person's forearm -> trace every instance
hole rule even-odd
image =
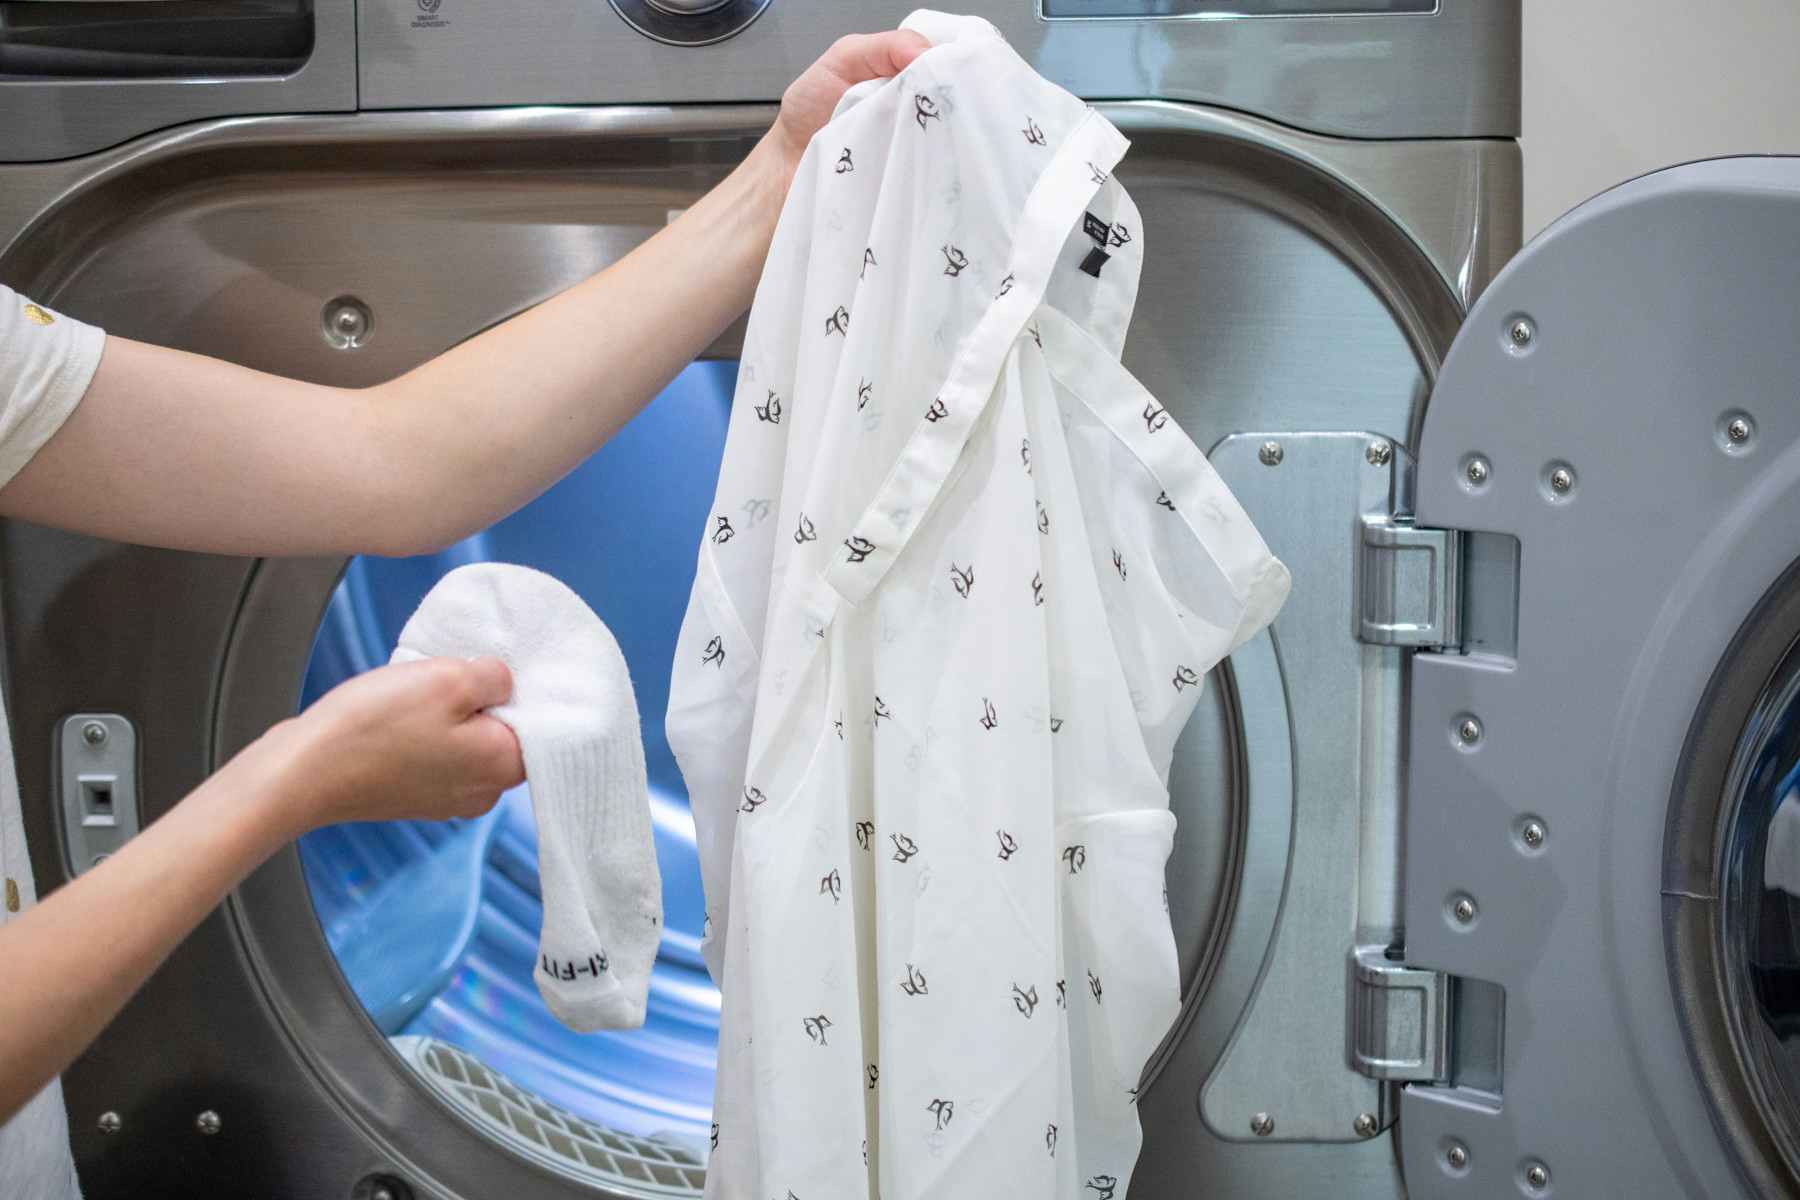
[[[251,750],[232,763],[101,864],[0,928],[0,963],[8,964],[7,984],[0,991],[0,1123],[5,1121],[81,1052],[173,949],[238,881],[298,830],[271,756]]]
[[[224,361],[111,337],[91,387],[63,428],[0,494],[0,514],[131,542],[224,553],[274,555],[417,552],[434,549],[484,527],[541,492],[594,451],[748,307],[778,214],[792,160],[766,138],[742,165],[674,222],[601,274],[385,384],[361,390],[328,387],[256,372]]]
[[[789,182],[810,138],[826,125],[847,89],[862,81],[894,76],[927,47],[918,33],[842,37],[786,90],[775,123],[742,165],[674,222],[603,273],[393,380],[361,391],[276,377],[223,361],[111,336],[85,396],[61,428],[0,492],[0,515],[142,544],[237,554],[278,555],[415,552],[433,549],[476,531],[535,496],[593,452],[749,306]]]
[[[601,274],[433,360],[382,388],[380,411],[408,491],[401,505],[408,550],[440,545],[483,527],[528,501],[580,462],[637,412],[750,305],[791,170],[765,142],[725,180],[672,223]]]

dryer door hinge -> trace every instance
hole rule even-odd
[[[1462,535],[1459,531],[1416,527],[1409,516],[1366,515],[1361,518],[1353,631],[1363,643],[1438,650],[1456,650],[1461,644],[1461,609]]]
[[[1444,973],[1421,969],[1389,960],[1385,946],[1359,947],[1353,958],[1354,984],[1352,991],[1350,1042],[1351,1061],[1360,1073],[1378,1080],[1405,1082],[1437,1082],[1449,1079],[1449,1019],[1450,977]]]

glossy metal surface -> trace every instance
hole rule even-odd
[[[117,332],[217,354],[266,369],[353,387],[389,377],[600,267],[652,232],[742,155],[770,114],[765,107],[378,114],[245,119],[191,127],[83,161],[6,169],[0,193],[0,278]],[[1505,142],[1338,143],[1234,114],[1163,104],[1107,105],[1135,144],[1123,172],[1153,242],[1125,360],[1203,446],[1246,428],[1354,429],[1406,445],[1466,298],[1478,292],[1517,238],[1517,149]],[[190,940],[69,1077],[78,1153],[91,1186],[229,1178],[272,1194],[344,1189],[375,1170],[399,1172],[424,1194],[499,1195],[517,1189],[521,1164],[498,1147],[471,1136],[388,1053],[333,969],[292,853],[276,858]],[[13,524],[0,531],[0,560],[18,746],[45,745],[61,713],[103,707],[133,716],[153,750],[144,770],[146,816],[162,812],[219,760],[291,711],[338,561],[249,562],[117,546]],[[1398,1175],[1386,1137],[1341,1147],[1219,1141],[1198,1124],[1198,1092],[1258,981],[1277,918],[1302,927],[1312,916],[1288,899],[1285,839],[1259,781],[1286,797],[1286,683],[1312,669],[1265,641],[1203,700],[1175,770],[1181,831],[1170,874],[1190,1003],[1141,1106],[1149,1141],[1134,1196],[1184,1198],[1198,1177],[1218,1196],[1398,1194]],[[169,1096],[231,1094],[234,1130],[198,1160],[157,1134]],[[328,304],[347,295],[368,306],[373,330],[358,350],[335,349],[320,326]],[[40,879],[60,879],[43,812],[30,815]],[[19,767],[26,795],[42,794],[45,756],[21,749]],[[119,1109],[136,1137],[101,1139],[93,1122],[101,1109]],[[532,1177],[543,1195],[573,1194],[565,1183]],[[1334,613],[1331,629],[1347,637],[1348,609]],[[710,352],[735,355],[735,333]],[[1324,503],[1300,488],[1294,505]]]
[[[1083,97],[1097,99],[1158,97],[1257,113],[1286,126],[1351,138],[1512,138],[1518,136],[1519,0],[1441,0],[1435,14],[1291,17],[1281,19],[1044,21],[1031,0],[1009,0],[977,7],[1042,74]],[[699,48],[649,43],[596,0],[539,0],[526,7],[444,0],[437,23],[421,27],[416,0],[366,0],[358,6],[361,108],[424,108],[462,105],[770,101],[838,35],[894,26],[915,6],[910,0],[780,0],[743,32],[715,46]]]
[[[184,77],[0,79],[0,163],[57,160],[92,153],[154,130],[219,116],[263,113],[353,111],[357,108],[356,0],[312,0],[313,24],[312,52],[301,67],[286,74],[233,77],[217,74],[196,74]]]
[[[1354,1127],[1358,1114],[1384,1112],[1385,1086],[1352,1068],[1345,1053],[1351,1004],[1348,963],[1356,946],[1398,942],[1399,740],[1403,649],[1363,645],[1343,618],[1347,596],[1353,595],[1363,516],[1392,514],[1408,461],[1372,465],[1364,452],[1371,438],[1363,434],[1242,433],[1214,448],[1211,458],[1274,552],[1294,573],[1293,591],[1270,631],[1292,685],[1285,689],[1293,746],[1292,832],[1284,903],[1295,918],[1280,922],[1250,1005],[1202,1091],[1201,1112],[1213,1134],[1230,1141],[1252,1138],[1251,1116],[1264,1111],[1275,1120],[1274,1138],[1312,1142],[1361,1141]],[[1276,467],[1257,453],[1266,440],[1279,440],[1285,453]],[[1252,803],[1274,803],[1276,795],[1252,795]]]

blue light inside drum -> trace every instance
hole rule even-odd
[[[544,570],[568,584],[608,623],[628,660],[642,718],[665,910],[665,925],[643,1030],[583,1035],[566,1030],[543,1005],[531,977],[542,913],[537,881],[536,840],[526,787],[509,794],[495,812],[477,821],[364,823],[326,828],[303,837],[299,849],[317,915],[352,989],[384,1033],[428,1035],[462,1048],[516,1084],[588,1120],[640,1135],[666,1133],[703,1145],[709,1130],[720,998],[698,954],[704,902],[686,793],[663,730],[672,658],[723,449],[736,364],[709,362],[692,365],[646,410],[570,476],[515,515],[439,554],[402,559],[354,559],[332,599],[305,677],[304,704],[341,681],[385,662],[407,617],[435,582],[456,566],[475,561],[512,561]]]

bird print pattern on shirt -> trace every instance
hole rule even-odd
[[[1033,609],[1046,609],[1046,574],[1058,571],[1059,603],[1041,614],[1031,627],[1056,631],[1076,613],[1074,620],[1099,624],[1097,601],[1088,597],[1102,595],[1123,614],[1132,613],[1144,593],[1156,594],[1160,577],[1157,570],[1143,570],[1130,581],[1124,552],[1140,544],[1135,539],[1108,546],[1107,525],[1115,537],[1137,538],[1140,525],[1131,519],[1147,512],[1159,476],[1145,473],[1154,482],[1146,490],[1125,489],[1125,501],[1088,510],[1085,506],[1063,507],[1075,498],[1058,491],[1071,469],[1069,412],[1082,409],[1063,407],[1059,429],[1055,406],[1027,412],[1027,420],[1020,421],[1017,409],[988,408],[989,398],[957,378],[953,391],[940,372],[921,381],[886,358],[877,327],[890,322],[893,295],[915,290],[929,279],[970,275],[971,285],[931,294],[961,306],[936,329],[937,344],[947,350],[968,335],[956,322],[978,320],[988,305],[1010,300],[1019,307],[1011,325],[1020,348],[1027,334],[1041,353],[1045,333],[1057,339],[1039,361],[1027,364],[1024,374],[1044,378],[1043,363],[1059,384],[1058,362],[1066,361],[1068,336],[1054,318],[1040,310],[1039,316],[1052,328],[1043,331],[1035,318],[1021,330],[1019,319],[1030,316],[1030,305],[1046,303],[1041,296],[1046,272],[1016,245],[1006,251],[1008,265],[1019,273],[994,271],[988,247],[1007,245],[980,236],[981,221],[969,221],[959,210],[944,219],[943,207],[959,206],[961,190],[976,185],[968,175],[958,180],[955,174],[926,174],[918,193],[934,208],[934,224],[916,229],[914,241],[892,242],[882,238],[880,226],[862,226],[858,210],[865,183],[879,186],[883,170],[892,170],[893,154],[904,154],[906,146],[931,147],[930,154],[942,160],[965,152],[965,120],[974,114],[969,96],[962,91],[902,91],[894,123],[901,131],[908,122],[921,131],[922,141],[912,144],[910,132],[892,143],[886,166],[880,158],[865,156],[859,163],[849,144],[833,155],[828,143],[817,148],[819,167],[829,164],[837,175],[860,173],[866,178],[835,189],[820,174],[820,186],[835,197],[818,219],[827,230],[841,235],[829,254],[810,268],[809,289],[818,281],[811,301],[804,301],[787,324],[798,327],[798,370],[789,357],[744,364],[743,379],[752,379],[759,372],[765,382],[740,393],[753,398],[753,389],[766,391],[764,402],[747,404],[755,419],[739,420],[743,429],[782,425],[780,430],[762,429],[757,435],[766,447],[787,444],[790,431],[807,453],[830,457],[840,444],[853,447],[855,471],[870,470],[870,490],[882,480],[885,468],[877,456],[918,436],[920,446],[940,455],[946,446],[959,450],[965,439],[989,438],[983,451],[997,458],[1016,443],[1024,479],[1010,472],[994,472],[994,478],[1006,480],[1007,521],[1014,524],[1006,534],[976,525],[976,537],[964,538],[958,528],[938,541],[914,540],[910,513],[920,513],[919,528],[931,529],[941,500],[926,494],[876,492],[877,507],[863,509],[860,481],[850,487],[854,505],[849,513],[839,510],[831,487],[802,492],[794,489],[793,479],[806,479],[804,472],[776,480],[760,478],[755,490],[772,498],[773,512],[766,511],[772,501],[761,501],[762,509],[737,512],[743,493],[722,495],[717,508],[738,514],[736,530],[724,516],[710,533],[715,545],[724,546],[738,534],[744,535],[736,553],[721,553],[716,561],[742,574],[744,560],[774,560],[773,579],[788,579],[823,571],[849,597],[842,581],[861,589],[867,579],[902,579],[927,612],[924,621],[908,629],[909,614],[897,610],[890,615],[884,598],[895,590],[864,592],[824,621],[811,608],[812,598],[790,582],[788,600],[771,588],[767,614],[755,608],[749,613],[764,623],[744,622],[743,629],[789,630],[790,619],[814,636],[832,638],[828,655],[809,660],[831,665],[796,688],[787,684],[789,697],[805,695],[814,708],[814,727],[828,719],[841,745],[836,753],[813,756],[831,770],[852,777],[869,772],[897,772],[904,757],[908,784],[922,792],[918,800],[927,802],[934,770],[954,770],[960,754],[969,754],[971,736],[993,756],[1021,754],[1017,746],[1033,746],[1026,753],[1048,758],[1048,747],[1040,740],[1047,727],[1052,735],[1063,729],[1063,716],[1050,715],[1053,701],[1075,717],[1076,756],[1089,753],[1084,739],[1109,736],[1094,730],[1109,726],[1097,720],[1091,699],[1071,697],[1056,686],[1037,691],[1035,681],[1023,682],[1006,672],[1013,665],[1001,658],[999,671],[990,670],[979,653],[970,656],[970,669],[956,661],[930,675],[932,686],[922,691],[903,668],[896,679],[884,668],[882,654],[904,663],[930,632],[948,632],[966,638],[970,622],[1023,609],[1023,581],[1029,567]],[[969,870],[969,859],[980,855],[977,835],[972,856],[956,845],[930,807],[915,807],[912,796],[873,803],[849,795],[849,813],[823,819],[808,791],[815,789],[794,761],[779,754],[756,770],[779,791],[780,805],[768,805],[769,797],[755,787],[742,787],[741,812],[758,820],[738,826],[740,838],[755,838],[758,845],[777,847],[797,835],[790,844],[802,853],[781,884],[803,898],[802,888],[813,886],[816,897],[788,910],[797,916],[794,932],[803,938],[826,941],[822,935],[890,906],[903,911],[913,905],[912,896],[967,896],[968,879],[952,872]],[[1054,946],[1045,958],[1020,957],[971,993],[966,963],[925,940],[907,944],[907,951],[932,962],[939,995],[934,1003],[921,960],[904,962],[905,974],[896,981],[884,946],[884,958],[864,961],[863,970],[874,971],[868,963],[879,961],[879,974],[873,977],[880,990],[878,1003],[861,992],[862,1024],[852,1023],[850,1041],[867,1038],[872,1013],[883,1012],[879,1038],[891,1065],[886,1012],[907,1013],[904,1022],[942,1021],[944,1004],[961,1004],[965,994],[987,998],[971,1007],[1010,1021],[1034,1022],[1041,994],[1052,994],[1059,1014],[1032,1026],[1014,1027],[1016,1037],[1062,1037],[1065,1054],[1079,1033],[1105,1020],[1097,1011],[1071,1021],[1065,978],[1055,980],[1054,992],[1037,987],[1036,979],[1051,979],[1074,946]],[[1044,880],[1066,893],[1063,904],[1109,886],[1117,870],[1102,866],[1090,875],[1084,872],[1090,850],[1097,865],[1115,861],[1106,855],[1110,845],[1105,834],[1084,834],[1082,843],[1064,843],[1069,827],[1060,822],[1039,826],[1013,823],[1032,820],[1005,806],[995,806],[992,817],[965,832],[978,834],[980,828],[992,828],[995,866],[980,865],[981,872],[1000,870],[1006,875],[981,875],[981,886],[1014,889],[1021,898],[1034,897]],[[985,1137],[988,1111],[975,1092],[964,1090],[953,1069],[933,1065],[916,1071],[911,1064],[883,1083],[876,1061],[867,1061],[864,1086],[870,1094],[879,1090],[881,1119],[924,1141],[931,1158],[957,1156],[967,1152],[966,1139]],[[828,1032],[836,1026],[825,1012],[812,1010],[829,1007],[841,1014],[840,1003],[859,1004],[857,983],[842,983],[841,962],[829,951],[804,959],[806,965],[795,973],[796,992],[809,991],[817,998],[773,1007],[767,1019],[778,1019],[779,1041],[788,1040],[798,1024],[809,1041],[823,1052],[817,1057],[820,1063],[844,1053],[844,1045],[832,1046]],[[882,435],[834,445],[835,431],[812,441],[819,429],[835,430],[821,420],[848,421],[841,398],[836,406],[814,406],[810,400],[816,391],[841,394],[854,381],[856,413],[878,415],[895,405],[876,404],[873,397],[873,382],[883,383],[884,397],[905,409],[929,397],[921,407],[924,419],[914,430],[895,430],[890,419]],[[1084,119],[1080,111],[1046,110],[1047,120],[1041,124],[1014,106],[1003,124],[1008,152],[1040,164],[1058,163],[1055,169],[1074,171],[1070,182],[1082,175],[1083,153],[1055,157],[1035,154],[1054,140],[1062,146],[1069,129]],[[1115,1171],[1128,1160],[1090,1149],[1085,1118],[1064,1157],[1075,1160],[1059,1173],[1042,1175],[1056,1181],[1054,1194],[1059,1200],[1074,1200],[1074,1191],[1111,1200],[1116,1174],[1097,1173],[1100,1167]],[[739,678],[762,684],[761,704],[771,693],[781,696],[784,679],[800,676],[801,661],[759,662],[758,657],[792,653],[792,638],[768,638],[771,650],[753,638],[740,650],[735,641],[730,648],[734,666],[732,676],[709,673],[722,687]],[[1119,994],[1105,1005],[1109,1009],[1129,1010],[1137,978],[1119,974],[1103,951],[1068,960],[1068,970],[1085,976],[1096,1006],[1102,1003],[1102,973],[1117,983]],[[1060,1106],[1052,1095],[1046,1107],[1027,1122],[1028,1133],[1017,1138],[1031,1152],[1034,1172],[1054,1170],[1036,1157],[1035,1131],[1041,1129],[1046,1157],[1054,1159],[1059,1149],[1059,1124],[1072,1119],[1066,1092]],[[1103,246],[1138,252],[1127,224],[1115,216],[1136,211],[1114,192],[1100,201],[1087,201],[1108,217]],[[891,1165],[880,1158],[872,1127],[865,1138],[854,1134],[831,1146],[837,1169],[853,1165],[847,1145],[858,1141],[864,1169],[876,1169],[886,1186]],[[848,676],[837,664],[843,642],[840,631],[853,624],[852,639],[868,634],[868,644],[877,650],[873,659],[851,658]],[[695,657],[709,666],[723,667],[727,647],[719,633],[689,643],[698,648],[705,641],[704,654]],[[845,339],[840,349],[817,343],[818,332],[807,333],[806,320],[817,320],[815,307],[831,307],[823,335],[829,339],[833,333]],[[766,529],[760,539],[755,530],[765,516],[777,522],[781,511],[792,512],[791,542]],[[866,1192],[851,1176],[831,1176],[825,1191],[841,1192],[848,1197],[874,1195],[873,1185]],[[857,818],[862,811],[881,817],[883,860],[871,860],[866,870],[856,859],[856,852],[872,853],[877,838],[877,821]],[[850,341],[850,310],[846,304],[819,304],[820,293],[857,301],[860,322],[855,344]],[[732,904],[732,937],[748,929],[757,912],[772,911]],[[1142,405],[1146,428],[1151,434],[1167,426],[1167,413],[1157,403]],[[1130,586],[1096,592],[1108,551],[1121,584]],[[1085,171],[1095,187],[1110,182],[1109,160],[1088,162]],[[757,1164],[756,1149],[744,1150],[742,1138],[726,1139],[726,1155],[739,1154],[740,1161]],[[763,1074],[743,1078],[754,1080],[746,1094],[759,1097],[769,1086],[766,1059],[758,1068]],[[1173,676],[1177,693],[1198,682],[1198,675],[1181,666]],[[1147,693],[1158,672],[1152,667],[1142,671],[1149,679],[1128,677],[1132,691]],[[899,246],[900,262],[877,262],[873,240],[884,240],[883,261]],[[1015,527],[1019,516],[1032,521],[1043,542]],[[943,593],[944,576],[936,572],[949,571],[951,589],[959,600],[954,606]],[[1143,401],[1133,398],[1125,407],[1124,418],[1129,423]],[[1053,284],[1058,273],[1072,270],[1072,263],[1048,264]],[[849,825],[855,847],[832,841]],[[863,595],[874,598],[861,617],[853,611]],[[1146,655],[1149,662],[1172,664],[1177,655]],[[1172,511],[1167,490],[1156,496],[1156,505]],[[925,560],[924,569],[907,576],[909,561]],[[778,1184],[772,1179],[754,1194],[768,1196]],[[940,258],[929,257],[929,241],[940,241]],[[983,557],[983,570],[978,574],[967,554]],[[843,559],[828,544],[833,537],[841,538]],[[774,345],[776,354],[785,354],[779,343],[758,343],[746,337],[746,345]],[[876,694],[869,685],[870,678],[881,678],[882,694]],[[955,1125],[956,1107],[965,1106],[961,1129]],[[940,873],[937,885],[926,892],[932,871]],[[791,505],[802,497],[809,511],[796,511]],[[846,888],[852,889],[852,905],[841,905]],[[809,356],[824,364],[821,373],[807,362]],[[1058,507],[1058,522],[1051,523],[1048,507]],[[947,389],[945,395],[931,395],[934,383]],[[741,1045],[749,1043],[741,1026],[736,1034]],[[851,239],[869,242],[859,254]],[[1009,720],[1002,726],[998,709],[1006,708]],[[848,712],[860,711],[868,715],[848,721]],[[682,657],[687,670],[692,671],[695,658]],[[1079,276],[1070,276],[1084,287],[1095,286]],[[900,994],[885,991],[890,981],[900,988]],[[894,278],[908,278],[896,294]],[[841,568],[850,565],[839,580],[830,577]],[[924,1116],[932,1123],[907,1128]],[[1079,544],[1085,553],[1074,556],[1070,547]],[[824,418],[816,414],[834,407],[835,414]],[[1040,294],[1021,298],[1019,293],[1040,289]],[[1011,1011],[999,1007],[1003,995],[1011,1005]],[[724,1109],[728,1126],[735,1129],[734,1118]],[[737,628],[715,620],[714,629]],[[974,589],[978,578],[987,580],[979,593]],[[881,734],[883,723],[894,723],[894,729]],[[857,514],[867,510],[871,517],[864,523]],[[808,1181],[809,1192],[818,1192],[819,1184]],[[866,416],[855,418],[867,433]],[[879,545],[856,528],[882,539]],[[852,266],[858,268],[855,281],[848,278]],[[1136,558],[1131,565],[1141,567],[1147,559]],[[920,341],[933,337],[929,325]],[[919,347],[921,357],[931,353],[929,347]],[[718,1147],[717,1123],[711,1141]],[[945,132],[934,133],[931,125],[940,125]],[[811,552],[808,543],[825,543]],[[889,1148],[904,1161],[898,1146]],[[935,735],[928,722],[939,722]],[[816,471],[812,478],[830,480]],[[846,134],[855,145],[866,144]],[[742,619],[745,610],[740,606],[737,614]]]
[[[1174,512],[1175,508],[1166,490],[1162,490],[1158,495],[1156,499],[1156,504],[1170,512]]]
[[[1190,686],[1197,686],[1199,682],[1199,675],[1188,666],[1178,665],[1173,678],[1173,685],[1176,691],[1179,692]]]

